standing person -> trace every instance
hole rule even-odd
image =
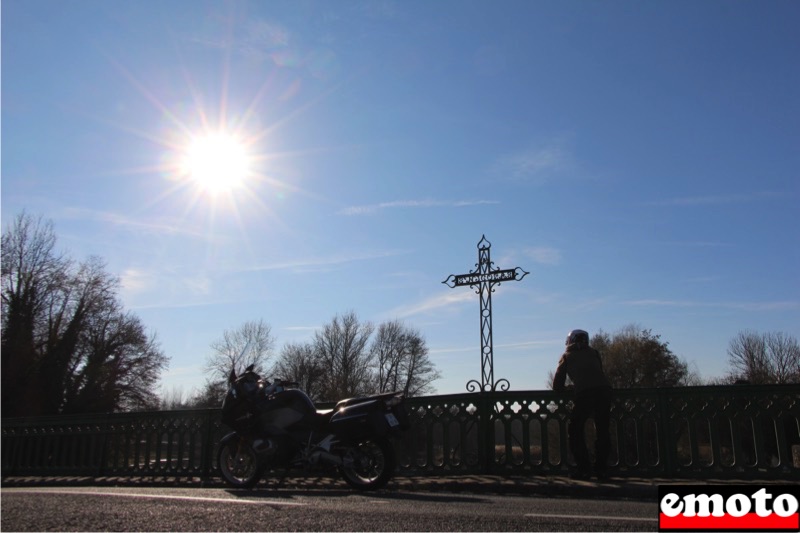
[[[553,381],[553,390],[564,391],[567,375],[574,384],[574,404],[570,419],[569,434],[569,445],[578,467],[571,477],[578,479],[589,479],[592,473],[590,457],[585,440],[585,424],[588,418],[593,417],[595,422],[597,439],[595,445],[596,458],[595,475],[601,479],[606,477],[607,463],[610,447],[610,439],[609,426],[612,389],[604,373],[600,353],[589,345],[589,336],[586,331],[577,329],[569,332],[566,341],[566,350],[560,359]]]

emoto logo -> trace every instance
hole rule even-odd
[[[775,485],[760,486],[756,485],[716,486],[702,485],[659,486],[659,531],[707,530],[744,531],[800,531],[800,517],[798,511],[800,496],[800,487],[795,486]]]

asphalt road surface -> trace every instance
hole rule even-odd
[[[359,494],[351,491],[275,490],[238,491],[221,489],[129,487],[27,487],[1,489],[0,530],[5,531],[657,531],[657,503],[643,502],[549,498],[539,495],[523,496],[410,492],[382,492]]]

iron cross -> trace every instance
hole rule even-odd
[[[478,262],[474,271],[467,274],[457,275],[451,275],[442,282],[452,288],[462,286],[468,286],[475,289],[480,298],[481,357],[482,374],[480,384],[475,380],[470,380],[466,385],[468,392],[479,392],[494,391],[498,388],[503,391],[510,389],[510,383],[505,378],[494,382],[493,362],[491,293],[495,290],[494,286],[506,281],[518,281],[524,278],[528,273],[519,267],[502,270],[494,267],[490,257],[491,244],[484,235],[478,244]]]

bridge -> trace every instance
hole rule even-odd
[[[800,388],[796,385],[766,386],[736,385],[724,386],[615,390],[611,416],[612,447],[608,474],[618,477],[800,480]],[[218,476],[214,455],[216,442],[226,432],[217,409],[156,412],[140,412],[2,420],[2,476],[184,477],[207,479]],[[565,475],[574,464],[567,447],[570,396],[550,391],[488,391],[473,393],[419,397],[406,400],[413,426],[396,445],[399,459],[398,475],[458,476],[476,474],[551,476]],[[592,448],[594,431],[590,420],[587,435]]]

